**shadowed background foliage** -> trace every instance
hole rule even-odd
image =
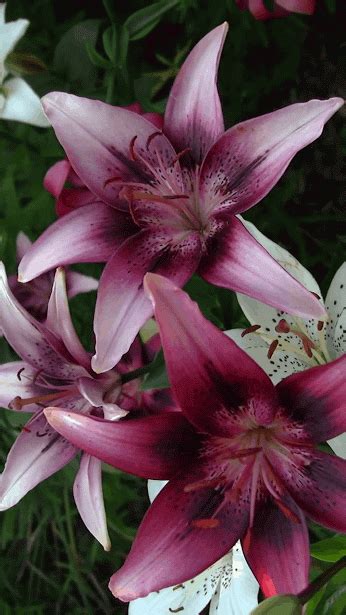
[[[213,27],[226,20],[230,22],[230,30],[221,60],[219,86],[227,127],[241,120],[268,112],[292,102],[343,94],[345,85],[345,51],[342,0],[321,0],[313,17],[292,16],[258,23],[246,12],[239,12],[234,1],[168,0],[157,3],[154,16],[149,2],[139,0],[71,1],[67,4],[44,0],[8,0],[7,22],[24,16],[32,23],[15,51],[33,54],[45,64],[39,71],[27,60],[25,78],[40,95],[55,89],[123,105],[138,100],[146,111],[163,111],[172,81],[187,53],[197,41]],[[14,509],[0,514],[0,612],[6,615],[40,615],[48,613],[91,614],[126,613],[126,607],[115,601],[107,589],[108,578],[125,556],[147,504],[145,483],[108,467],[104,471],[105,500],[113,548],[106,554],[87,532],[79,518],[73,503],[72,488],[77,462],[73,462],[24,498]],[[321,139],[297,155],[280,182],[261,203],[246,214],[270,238],[288,248],[315,275],[324,293],[343,259],[346,239],[343,210],[345,129],[342,111],[327,124]],[[55,139],[53,131],[2,121],[0,125],[0,255],[10,272],[15,271],[15,238],[21,229],[34,240],[55,217],[53,199],[42,189],[42,180],[48,167],[62,156],[62,151]],[[223,329],[247,324],[232,293],[193,279],[187,288],[209,318]],[[307,614],[342,613],[346,606],[345,575],[342,571],[309,603]],[[76,327],[86,347],[92,349],[92,321],[95,293],[72,299],[72,311]],[[0,417],[0,463],[4,462],[8,449],[25,421],[24,417],[2,409]],[[333,542],[313,548],[313,576],[346,553],[346,540],[340,539],[336,546]],[[312,541],[329,540],[330,533],[311,525]],[[0,340],[1,362],[12,360],[15,356],[4,341]],[[100,267],[84,265],[78,270],[95,274],[100,272]]]

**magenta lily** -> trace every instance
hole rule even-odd
[[[324,124],[344,102],[339,98],[292,105],[269,114],[240,123],[225,132],[216,82],[219,60],[228,24],[223,24],[206,35],[189,54],[176,79],[168,100],[162,133],[145,118],[126,109],[62,93],[52,93],[44,98],[44,108],[75,172],[95,196],[95,201],[68,214],[58,221],[41,236],[19,266],[19,281],[27,281],[57,265],[81,261],[108,261],[100,281],[95,317],[96,351],[92,364],[95,371],[104,372],[117,363],[152,312],[152,307],[143,290],[143,276],[148,271],[154,271],[170,278],[182,287],[196,270],[207,281],[245,294],[300,316],[324,319],[325,312],[315,297],[287,273],[250,234],[236,216],[259,202],[277,182],[296,153],[320,135]]]
[[[278,17],[285,17],[291,12],[311,15],[315,12],[316,4],[316,0],[275,0],[273,4],[273,9],[269,10],[266,6],[264,0],[235,0],[241,10],[249,10],[256,20],[265,20]]]
[[[346,356],[328,364],[289,376],[275,387],[262,369],[231,340],[204,318],[195,304],[166,278],[148,273],[145,280],[154,305],[172,389],[182,412],[139,421],[124,419],[115,423],[52,408],[45,411],[50,424],[76,446],[116,467],[141,476],[171,480],[152,504],[141,525],[131,551],[124,565],[111,579],[110,590],[122,600],[131,600],[162,588],[179,584],[193,577],[225,555],[240,537],[245,556],[265,595],[300,592],[308,582],[309,562],[308,534],[305,516],[336,531],[346,532],[345,503],[346,461],[318,450],[319,443],[345,431]],[[173,431],[168,419],[172,415],[180,420]],[[162,430],[162,419],[167,421],[166,430]]]
[[[84,414],[92,414],[114,420],[125,415],[130,411],[136,411],[136,415],[157,412],[158,402],[165,402],[169,409],[173,409],[169,398],[165,399],[164,392],[140,392],[138,379],[122,384],[120,375],[144,365],[157,349],[157,339],[149,342],[148,354],[137,339],[117,367],[101,376],[93,374],[90,366],[91,356],[82,347],[75,333],[69,313],[64,275],[62,269],[57,271],[48,307],[47,319],[43,324],[33,318],[20,304],[10,290],[2,262],[0,268],[0,327],[7,340],[22,360],[0,366],[0,405],[17,411],[32,412],[32,416],[19,435],[8,455],[4,470],[0,477],[0,510],[5,510],[13,506],[29,491],[42,481],[60,469],[75,457],[80,450],[69,443],[49,426],[43,413],[44,407],[48,405],[61,405],[65,408]],[[74,485],[74,495],[77,507],[85,524],[89,530],[106,549],[110,549],[103,502],[101,478],[101,462],[93,456],[83,454]]]

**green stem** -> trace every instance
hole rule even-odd
[[[297,597],[299,598],[302,604],[304,604],[324,586],[330,578],[345,567],[346,567],[346,555],[339,560],[332,566],[321,574],[315,580],[310,583],[306,589],[299,593]]]
[[[121,383],[123,384],[130,381],[138,378],[146,374],[150,369],[151,364],[149,364],[142,367],[136,369],[132,371],[121,375]]]
[[[108,82],[107,86],[106,99],[106,103],[111,104],[112,104],[114,96],[115,79],[116,73],[116,69],[112,69],[114,70],[110,70],[107,76],[107,80]]]

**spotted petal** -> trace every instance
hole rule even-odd
[[[33,383],[37,370],[33,369],[30,365],[21,361],[15,361],[0,365],[0,407],[7,407],[12,400],[18,396],[22,398],[29,398],[38,395],[43,390],[33,384]],[[36,404],[31,404],[24,407],[24,412],[31,412],[37,410],[38,408]]]
[[[325,303],[329,318],[326,331],[327,335],[327,342],[333,358],[337,357],[346,352],[346,263],[343,263],[336,273],[332,281],[328,291]]]

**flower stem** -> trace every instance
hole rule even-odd
[[[138,378],[146,374],[150,369],[151,364],[149,364],[142,367],[136,369],[132,371],[121,375],[121,383],[123,384],[130,381]]]
[[[304,604],[326,584],[329,579],[346,566],[346,556],[344,556],[325,571],[309,584],[306,589],[299,593],[297,597],[299,598],[302,604]]]

